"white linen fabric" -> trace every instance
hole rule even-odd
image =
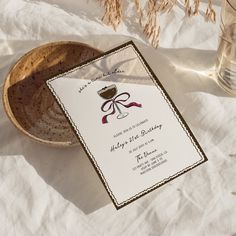
[[[214,78],[214,67],[219,31],[219,18],[215,24],[205,22],[202,16],[186,18],[183,8],[183,3],[179,2],[171,13],[161,15],[160,20],[162,27],[160,49],[154,50],[147,42],[138,23],[134,18],[135,10],[133,2],[124,3],[127,15],[115,33],[110,27],[102,24],[100,20],[103,10],[97,1],[59,0],[0,0],[0,81],[1,89],[6,74],[12,64],[25,52],[43,43],[58,40],[76,40],[87,43],[103,50],[109,49],[129,39],[133,39],[179,109],[205,151],[209,161],[166,185],[143,197],[118,211],[113,206],[104,188],[82,148],[58,149],[36,143],[16,130],[8,119],[1,103],[0,108],[0,178],[1,182],[0,193],[0,235],[130,235],[182,235],[210,235],[219,236],[236,234],[236,145],[236,99],[226,94],[217,84]],[[215,1],[214,6],[218,17],[220,10],[219,1]],[[201,9],[200,15],[205,14]],[[202,9],[206,7],[203,2]]]

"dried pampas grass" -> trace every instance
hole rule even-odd
[[[140,25],[143,27],[143,31],[146,36],[150,41],[153,47],[158,47],[159,43],[160,30],[160,26],[158,22],[158,14],[165,12],[169,13],[175,4],[176,4],[177,0],[147,0],[146,4],[142,7],[140,0],[134,0]],[[111,25],[115,30],[122,20],[122,12],[123,14],[122,2],[125,0],[99,0],[105,8],[105,12],[103,18],[102,16],[102,21],[108,25]],[[186,14],[189,16],[193,16],[198,14],[200,4],[200,0],[185,0],[185,4]],[[206,20],[209,21],[215,22],[216,16],[215,12],[212,6],[212,0],[208,0],[208,4],[205,15],[206,15]]]
[[[103,17],[102,16],[102,21],[106,23],[107,25],[111,25],[116,31],[116,28],[119,24],[121,22],[122,14],[121,1],[123,0],[102,0],[103,5],[105,8],[105,13]]]

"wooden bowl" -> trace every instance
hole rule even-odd
[[[47,87],[45,81],[50,78],[60,73],[62,73],[79,65],[80,63],[100,54],[102,52],[85,44],[77,42],[66,41],[64,42],[55,42],[43,45],[32,50],[23,56],[10,70],[6,78],[3,90],[3,102],[5,110],[8,116],[17,129],[21,131],[29,137],[42,143],[57,146],[65,147],[78,144],[79,142],[73,131],[71,126],[65,116],[55,99]]]

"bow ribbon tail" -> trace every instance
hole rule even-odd
[[[104,124],[108,123],[107,117],[116,113],[115,112],[114,103],[112,107],[113,107],[113,108],[112,112],[108,114],[103,116],[102,119],[102,124]]]
[[[143,105],[135,102],[132,102],[128,104],[119,103],[122,105],[127,108],[134,107],[132,106],[140,107],[141,109],[142,106]]]

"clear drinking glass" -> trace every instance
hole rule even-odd
[[[218,81],[219,83],[224,89],[232,94],[236,95],[236,0],[224,0],[222,1],[221,24],[221,34],[219,46],[217,54],[217,58],[216,69]]]

